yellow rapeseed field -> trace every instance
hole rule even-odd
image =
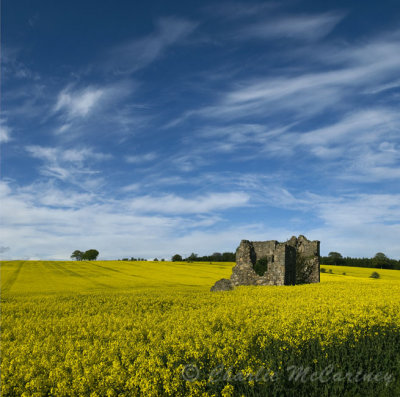
[[[2,335],[1,375],[3,396],[224,396],[242,395],[285,396],[400,396],[400,271],[378,270],[380,279],[368,278],[374,269],[323,266],[328,272],[321,274],[321,284],[275,287],[240,287],[233,291],[212,293],[209,289],[217,279],[230,276],[233,263],[124,262],[118,261],[73,262],[14,261],[1,263]]]

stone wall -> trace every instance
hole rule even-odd
[[[320,282],[320,241],[311,241],[302,235],[297,238],[293,236],[287,243],[296,249],[296,284],[313,283]]]
[[[310,241],[303,236],[294,237],[283,243],[274,240],[261,242],[253,242],[246,240],[242,240],[236,252],[236,265],[233,269],[230,279],[223,279],[218,281],[211,289],[211,291],[225,290],[229,290],[241,285],[289,285],[319,282],[319,269],[320,245],[319,241]],[[257,274],[255,269],[260,260],[267,261],[267,269],[264,274]]]

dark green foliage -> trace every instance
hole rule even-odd
[[[198,260],[198,255],[194,253],[191,253],[191,254],[187,259],[188,262],[198,261],[199,259]]]
[[[375,278],[376,279],[380,278],[380,277],[379,273],[375,272],[373,272],[370,276],[370,278]]]
[[[326,273],[326,269],[324,268],[320,268],[320,273]]]
[[[384,269],[391,268],[391,264],[390,261],[391,261],[384,253],[378,252],[372,259],[372,263],[375,268],[379,268]]]
[[[264,276],[265,273],[268,269],[268,261],[266,257],[264,257],[259,259],[258,259],[254,265],[253,266],[254,271],[260,276]]]
[[[328,256],[324,257],[321,257],[321,263],[325,265],[349,266],[352,267],[362,267],[375,268],[400,270],[400,261],[398,260],[388,258],[385,254],[381,253],[377,253],[373,258],[359,258],[343,257],[338,253],[330,252]]]
[[[320,341],[313,339],[305,343],[297,350],[287,346],[282,350],[279,339],[272,340],[261,348],[255,338],[253,349],[255,356],[262,362],[270,363],[268,368],[260,372],[260,381],[255,381],[252,387],[240,380],[240,368],[225,369],[226,375],[232,374],[232,379],[218,381],[208,384],[208,391],[210,395],[214,393],[218,395],[226,384],[231,383],[235,388],[235,395],[255,396],[288,397],[322,397],[339,396],[392,397],[400,395],[400,351],[397,347],[400,342],[400,330],[396,327],[381,327],[375,326],[368,330],[363,330],[360,337],[356,337],[354,333],[349,335],[346,340],[336,340],[330,345],[322,347]],[[273,372],[274,377],[267,376]]]
[[[82,259],[84,254],[83,252],[79,250],[76,250],[72,253],[71,258],[72,259],[76,259],[74,260],[81,261]]]
[[[84,252],[82,259],[85,260],[91,261],[92,260],[96,260],[99,254],[99,252],[98,251],[94,249],[91,249]]]
[[[329,269],[329,273],[332,274],[333,274],[333,273],[332,269]]]
[[[330,252],[328,255],[328,256],[330,259],[331,265],[336,265],[338,266],[343,264],[343,258],[341,254],[337,252]]]
[[[130,261],[147,261],[147,259],[143,258],[138,258],[132,257],[131,256]]]
[[[199,256],[193,252],[188,258],[184,259],[189,262],[197,261],[204,262],[235,262],[236,258],[236,257],[235,253],[230,252],[218,253],[220,252],[216,252],[211,255],[207,256]]]
[[[96,260],[99,254],[99,252],[98,251],[94,249],[91,249],[84,252],[77,250],[75,250],[70,257],[79,261],[84,260],[92,261],[90,260]],[[122,260],[129,260],[126,258]]]
[[[173,262],[178,261],[182,261],[182,256],[178,254],[175,254],[171,259]]]

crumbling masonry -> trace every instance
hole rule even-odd
[[[230,290],[237,286],[244,285],[292,285],[299,284],[316,283],[320,281],[320,241],[310,241],[305,237],[301,235],[297,238],[294,236],[289,240],[283,243],[274,240],[259,242],[251,242],[247,240],[242,240],[236,252],[236,265],[233,269],[230,279],[222,279],[216,282],[210,291],[215,291]]]

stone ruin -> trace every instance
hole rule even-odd
[[[235,286],[248,285],[290,285],[316,283],[320,281],[320,241],[311,241],[302,235],[297,238],[294,236],[288,241],[281,243],[274,240],[269,241],[253,242],[246,240],[242,240],[236,251],[236,265],[233,269],[230,279],[222,279],[216,282],[210,291],[217,291],[232,290]]]

